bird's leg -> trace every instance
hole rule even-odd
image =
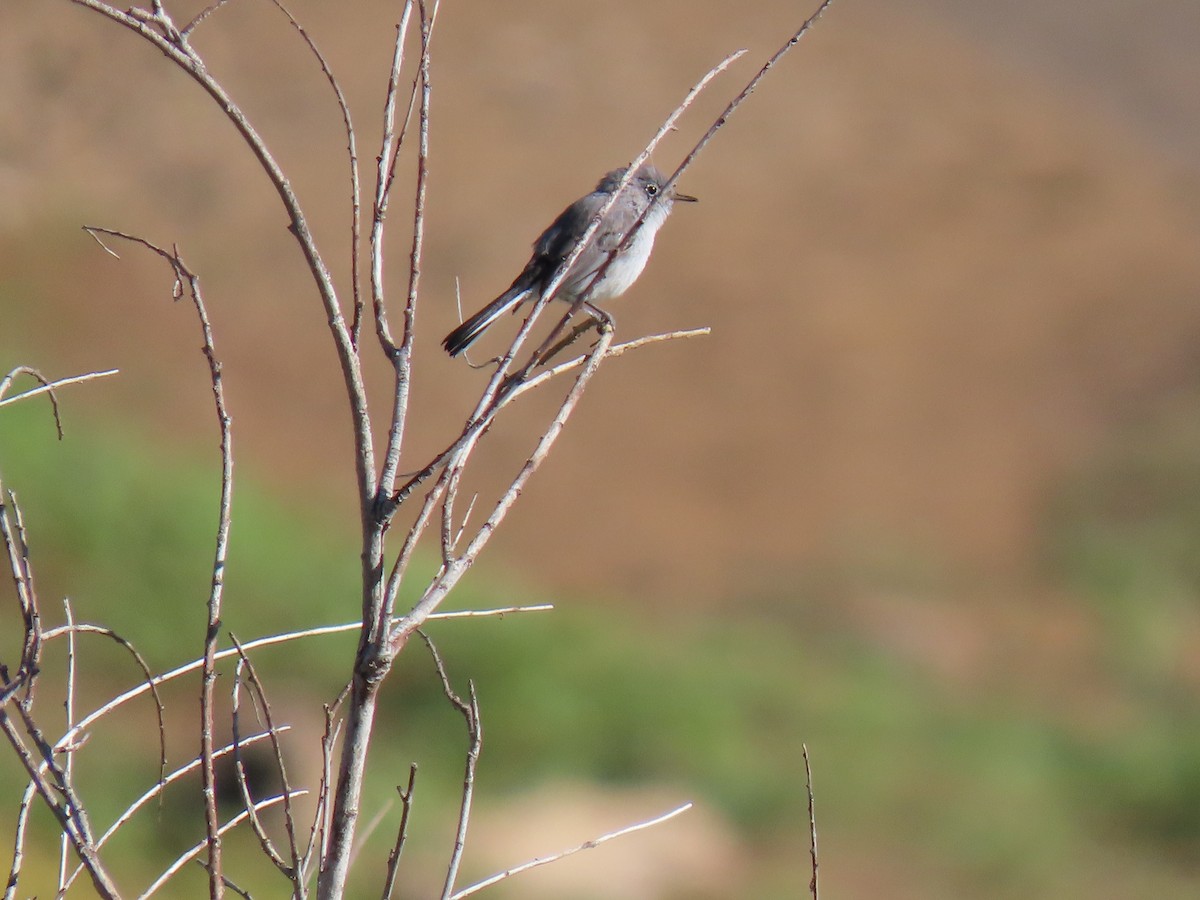
[[[585,301],[580,306],[588,314],[588,318],[575,325],[568,334],[547,349],[545,345],[539,351],[535,365],[540,366],[545,365],[553,358],[572,344],[590,329],[595,328],[600,333],[612,330],[615,326],[615,318],[608,312]]]
[[[591,329],[599,326],[599,320],[589,318],[578,323],[560,340],[548,348],[543,348],[539,353],[535,366],[543,366],[577,340],[582,334]]]

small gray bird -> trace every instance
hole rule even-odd
[[[667,218],[675,201],[695,202],[698,198],[673,191],[663,194],[666,178],[648,163],[640,167],[602,221],[592,240],[572,265],[554,296],[573,304],[585,290],[607,258],[621,248],[587,298],[589,302],[599,302],[622,295],[638,279],[649,258],[657,232]],[[453,357],[463,352],[502,315],[525,302],[539,299],[562,262],[568,257],[598,212],[615,191],[628,168],[620,168],[607,173],[593,191],[567,207],[533,244],[533,255],[509,288],[445,337],[443,347]],[[649,212],[631,241],[620,247],[626,234],[649,207]]]

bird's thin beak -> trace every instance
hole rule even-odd
[[[692,202],[698,202],[698,197],[677,192],[673,192],[673,198],[675,201]]]

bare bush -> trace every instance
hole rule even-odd
[[[160,0],[123,10],[100,0],[71,0],[150,43],[212,99],[238,132],[281,201],[327,322],[351,419],[361,562],[360,616],[352,623],[240,641],[221,632],[225,571],[233,524],[234,462],[232,421],[225,399],[222,368],[198,277],[178,250],[110,227],[88,226],[87,231],[114,256],[122,244],[155,254],[170,268],[174,298],[189,302],[200,325],[220,440],[221,483],[202,656],[155,675],[122,637],[103,627],[76,623],[68,603],[63,624],[47,629],[30,561],[21,507],[12,491],[0,495],[0,526],[13,578],[22,639],[18,660],[0,667],[0,726],[29,782],[17,810],[16,839],[5,898],[17,897],[30,812],[36,800],[54,815],[63,839],[57,889],[64,892],[85,875],[101,897],[119,897],[115,864],[104,853],[108,838],[178,785],[199,779],[204,803],[204,834],[138,894],[149,897],[194,859],[205,867],[211,898],[242,890],[224,862],[223,843],[246,831],[297,897],[343,897],[354,856],[363,786],[380,688],[412,635],[433,618],[512,613],[520,608],[449,614],[438,611],[447,596],[480,556],[553,446],[602,364],[624,353],[706,333],[698,328],[616,342],[611,322],[587,318],[587,291],[553,325],[544,343],[529,351],[530,337],[569,268],[596,232],[602,209],[524,320],[504,354],[486,364],[491,369],[467,417],[442,449],[413,474],[399,472],[406,431],[424,238],[431,118],[431,40],[438,14],[437,0],[406,0],[397,23],[371,191],[364,208],[357,137],[345,95],[317,46],[286,9],[274,0],[321,67],[343,117],[350,216],[349,284],[337,285],[289,179],[265,141],[190,41],[226,3],[219,0],[185,23],[177,23]],[[197,755],[182,766],[168,770],[164,748],[161,769],[152,785],[99,833],[75,785],[74,762],[94,724],[140,696],[152,695],[157,703],[160,743],[166,744],[159,687],[198,675],[201,699]],[[295,785],[284,759],[290,729],[272,708],[252,660],[257,649],[350,630],[359,632],[346,690],[326,707],[319,784]],[[524,393],[562,383],[552,414],[533,438],[533,449],[490,501],[459,493],[464,470],[475,460],[481,437]],[[437,650],[427,639],[448,700],[466,720],[468,746],[456,835],[446,870],[442,898],[462,898],[517,873],[672,817],[688,805],[564,852],[516,866],[464,889],[455,885],[467,834],[482,732],[479,704],[472,684],[465,698],[455,693]],[[130,653],[142,683],[79,717],[74,710],[75,642],[92,635],[116,642]],[[390,197],[399,172],[400,148],[414,142],[414,185],[406,289],[401,297],[388,296],[383,277]],[[66,727],[56,738],[35,699],[48,642],[67,642]],[[780,58],[793,47],[831,3],[825,0],[734,97],[668,179],[671,186]],[[0,382],[0,406],[46,392],[58,417],[57,389],[113,372],[95,372],[54,383],[23,367]],[[738,50],[703,75],[630,164],[627,182],[705,87],[743,54]],[[243,754],[253,745],[268,746],[281,789],[269,797],[255,797],[248,784]],[[381,890],[391,897],[408,831],[416,780],[415,766],[399,792],[403,812]],[[429,545],[440,562],[409,609],[396,608],[415,555]],[[215,691],[218,666],[233,664],[232,740],[220,742]],[[369,403],[363,372],[367,354],[375,354],[391,367],[392,389],[382,403]],[[223,821],[217,803],[219,762],[231,758],[243,811]],[[276,805],[283,811],[283,839],[264,825],[260,812]],[[18,376],[34,377],[41,385],[6,401],[3,396]],[[315,814],[301,823],[293,800],[307,792],[314,794]],[[598,333],[593,344],[573,357],[559,358],[591,327]],[[406,528],[393,528],[401,509],[409,510]],[[247,706],[258,724],[246,730]]]

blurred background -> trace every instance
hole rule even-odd
[[[617,304],[618,338],[708,324],[711,337],[642,350],[604,368],[550,459],[451,604],[463,608],[552,600],[556,612],[433,627],[456,685],[478,684],[486,739],[464,877],[470,880],[695,799],[687,816],[513,881],[495,897],[698,898],[804,896],[809,878],[802,742],[813,755],[824,891],[843,898],[1194,896],[1200,888],[1200,145],[1200,7],[1191,0],[841,1],[729,122],[680,185],[702,199],[672,216],[645,277]],[[0,475],[21,497],[48,619],[69,595],[77,618],[109,624],[136,643],[156,671],[199,653],[217,499],[217,436],[193,311],[170,303],[167,268],[126,247],[115,261],[78,228],[99,223],[179,247],[204,286],[223,363],[239,461],[226,623],[242,637],[354,618],[357,558],[348,419],[324,319],[276,198],[216,108],[153,50],[93,14],[63,2],[4,4],[0,28],[0,370],[30,364],[52,377],[117,366],[121,376],[63,392],[64,442],[40,401],[0,410]],[[403,468],[415,469],[451,436],[486,376],[442,354],[438,341],[457,321],[456,282],[468,314],[510,283],[540,228],[609,169],[632,158],[696,79],[732,49],[751,50],[692,110],[654,158],[669,169],[810,8],[781,0],[567,4],[445,2],[434,41],[432,155],[413,415]],[[338,109],[306,48],[269,4],[229,3],[194,39],[289,171],[347,296],[348,190]],[[364,820],[379,820],[362,858],[384,858],[399,820],[393,788],[421,763],[406,895],[429,895],[448,852],[464,737],[421,647],[410,646],[389,685]],[[365,173],[373,160],[398,2],[295,0],[292,7],[329,59],[354,108]],[[346,679],[353,638],[261,654],[274,706],[297,724],[294,767],[312,778],[325,703]],[[79,762],[99,823],[156,777],[153,717],[147,707],[98,730]],[[196,789],[124,833],[115,866],[127,891],[197,838]],[[471,486],[490,496],[527,454],[551,398],[532,398],[489,436]],[[81,708],[137,681],[137,670],[112,647],[84,646]],[[398,300],[405,282],[410,165],[391,215],[391,291]],[[192,753],[193,684],[167,698],[175,762]],[[54,865],[47,821],[26,863],[31,893]],[[12,761],[0,766],[5,847],[22,782]],[[0,650],[14,658],[15,604],[4,586]],[[183,875],[174,897],[200,896],[203,873]],[[377,896],[379,871],[365,865],[357,891]],[[250,868],[245,880],[269,894],[276,881]],[[375,364],[371,387],[382,398],[387,372]]]

